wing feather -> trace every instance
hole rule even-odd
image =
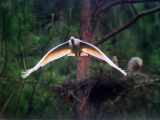
[[[33,72],[40,68],[41,67],[42,67],[48,63],[59,58],[64,56],[70,53],[71,51],[68,44],[69,44],[68,41],[66,42],[61,44],[52,49],[44,55],[44,57],[32,68],[23,72],[22,73],[22,78],[26,78],[28,76]]]
[[[82,52],[86,52],[88,54],[103,60],[105,61],[110,65],[118,70],[124,75],[125,75],[126,77],[127,73],[112,62],[99,48],[89,43],[82,41],[81,42],[81,46]]]
[[[91,55],[97,58],[104,60],[103,56],[96,50],[92,48],[88,47],[84,47],[83,49],[82,47],[82,51],[89,54],[90,52],[90,56]]]
[[[40,63],[40,66],[43,66],[52,61],[62,57],[70,53],[72,51],[68,48],[60,48],[62,49],[55,50],[51,52],[46,56],[45,57]]]

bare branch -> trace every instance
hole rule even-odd
[[[109,9],[114,6],[122,4],[126,4],[135,3],[140,3],[153,2],[160,1],[158,0],[116,0],[112,2],[104,5],[104,6],[99,7],[99,9],[95,12],[95,16],[97,16],[101,13]]]
[[[76,101],[81,102],[83,102],[75,95],[74,95],[73,91],[69,91],[72,96]]]
[[[139,13],[135,16],[127,23],[122,26],[121,26],[112,32],[106,35],[103,35],[105,36],[101,38],[103,39],[101,39],[95,43],[93,44],[98,45],[99,45],[106,41],[110,38],[111,38],[121,32],[129,27],[134,23],[140,18],[146,15],[151,14],[155,12],[156,12],[160,11],[160,7],[157,7],[155,8],[143,11]]]
[[[144,81],[143,82],[138,84],[133,87],[135,89],[142,87],[143,86],[150,85],[154,84],[152,85],[157,85],[156,81],[157,82],[160,81],[160,78],[155,78],[157,79],[148,79]],[[112,104],[113,104],[120,100],[123,95],[127,94],[127,92],[132,92],[132,90],[131,89],[133,88],[129,88],[127,89],[126,89],[119,94],[120,95],[116,97],[112,102]]]
[[[82,105],[80,107],[81,111],[82,110],[86,102],[86,98],[84,96],[82,103]]]
[[[138,15],[138,13],[136,9],[133,4],[130,4],[131,7],[136,15]]]
[[[18,87],[17,85],[17,89],[13,90],[11,94],[9,96],[2,108],[0,112],[0,118],[2,116],[7,107],[9,103],[12,99],[13,97],[16,93],[20,86]]]
[[[155,78],[157,79],[150,79],[146,80],[139,84],[133,87],[136,89],[140,87],[145,85],[149,85],[155,83],[155,82],[160,81],[160,78]],[[158,83],[156,83],[156,84],[157,84]]]

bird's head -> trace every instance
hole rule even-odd
[[[71,39],[75,39],[75,37],[71,36],[70,39],[71,41]]]
[[[71,36],[69,41],[69,45],[71,46],[75,46],[73,47],[78,46],[79,46],[80,42],[80,40],[72,36]]]

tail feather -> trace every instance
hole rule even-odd
[[[30,69],[28,70],[20,72],[23,74],[21,75],[23,79],[30,75],[33,71],[33,69]]]

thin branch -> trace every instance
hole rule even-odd
[[[128,4],[133,3],[131,4],[136,3],[140,3],[153,2],[160,1],[158,0],[117,0],[115,1],[114,1],[110,3],[106,4],[103,6],[99,7],[99,9],[95,12],[95,16],[97,16],[101,13],[108,10],[109,9],[114,6],[122,4]]]
[[[143,82],[139,84],[134,86],[133,88],[136,89],[142,87],[143,86],[150,85],[154,85],[158,84],[156,82],[160,81],[160,78],[155,78],[157,79],[150,79],[146,80]],[[131,91],[132,88],[128,88],[126,89],[119,94],[120,95],[116,97],[112,102],[112,104],[113,104],[119,101],[123,95],[127,94],[127,92],[132,92],[132,89]],[[156,84],[155,84],[155,83],[156,83]]]
[[[86,102],[86,98],[84,96],[82,103],[80,107],[80,111],[81,110],[83,109]]]
[[[6,14],[6,10],[5,9],[1,12],[3,13],[2,16],[2,20],[3,24],[2,22],[3,27],[2,25],[3,30],[2,35],[2,39],[4,39],[4,47],[5,55],[4,56],[5,60],[3,64],[3,69],[1,71],[0,76],[3,75],[3,74],[5,71],[7,67],[8,61],[8,48],[7,39],[7,35],[8,31],[7,33],[7,27],[8,27],[6,22],[7,20]],[[5,0],[3,4],[4,6],[5,2]]]
[[[105,1],[106,0],[100,0],[102,1],[98,0],[96,2],[97,8],[103,5]]]
[[[12,100],[13,96],[15,96],[15,95],[19,88],[19,86],[17,86],[17,89],[13,90],[11,94],[9,96],[2,108],[0,112],[0,118],[2,116],[8,105],[11,100]]]
[[[156,12],[160,11],[160,7],[157,7],[155,8],[143,11],[139,13],[135,16],[127,23],[122,26],[121,26],[112,32],[106,35],[103,35],[105,36],[101,38],[103,39],[101,39],[95,43],[93,44],[98,45],[99,45],[111,38],[121,32],[129,27],[134,23],[140,18],[146,15],[151,14],[155,12]]]
[[[138,13],[136,9],[133,4],[130,4],[131,7],[136,15],[138,15]]]
[[[158,81],[160,81],[160,78],[155,78],[157,79],[150,79],[146,80],[143,82],[135,86],[134,85],[134,89],[141,87],[141,86],[153,84],[154,86],[153,82],[154,83]]]
[[[22,57],[24,69],[25,71],[27,69],[26,62],[24,55],[23,53],[23,57]]]
[[[83,102],[75,95],[74,95],[73,91],[69,91],[72,96],[76,101],[81,102]]]

